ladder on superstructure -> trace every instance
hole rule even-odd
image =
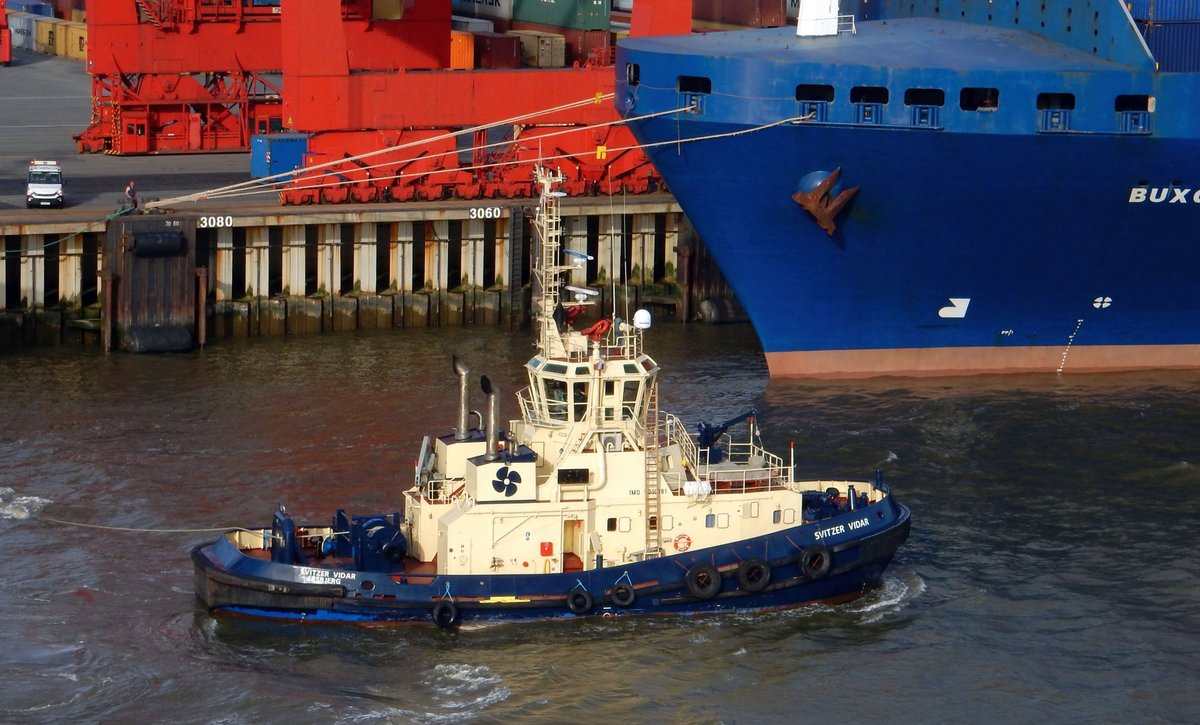
[[[661,513],[659,455],[660,442],[659,433],[658,384],[654,381],[646,401],[644,414],[645,496],[645,538],[646,542],[645,558],[655,558],[661,555],[660,547]]]

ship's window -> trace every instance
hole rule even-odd
[[[783,523],[786,525],[790,525],[795,523],[796,519],[796,513],[795,509],[790,509],[790,508],[784,511],[784,519]]]
[[[638,373],[638,366],[634,363],[625,363],[623,367],[625,373]]]
[[[796,87],[796,101],[832,102],[835,97],[834,86],[825,84],[801,84]]]
[[[617,519],[614,517],[607,519],[606,526],[606,530],[612,532],[617,530]]]
[[[945,100],[945,92],[941,89],[910,88],[905,91],[904,99],[904,103],[909,106],[944,106]]]
[[[717,528],[728,528],[730,518],[728,513],[721,513],[717,515]]]
[[[573,421],[581,421],[585,419],[587,410],[588,400],[588,382],[576,382],[573,386],[574,414]]]
[[[587,366],[581,366],[575,368],[575,375],[588,375],[590,371]]]
[[[1037,98],[1037,106],[1038,110],[1074,110],[1075,106],[1075,98],[1074,94],[1068,93],[1040,93]]]
[[[625,68],[626,74],[626,81],[629,86],[638,86],[640,82],[640,68],[638,64],[632,63],[628,63]]]
[[[664,515],[662,518],[662,531],[670,531],[673,527],[673,517],[669,515]]]
[[[1145,95],[1118,95],[1115,100],[1115,109],[1117,112],[1140,111],[1145,111],[1150,112],[1154,111],[1154,101],[1153,97]]]
[[[536,368],[541,362],[540,358],[534,357],[529,361],[528,366],[532,368]]]
[[[679,93],[690,93],[711,94],[711,81],[708,77],[686,76],[679,76],[677,83]]]
[[[781,511],[777,509],[772,512],[772,523],[777,524],[781,524]]]
[[[888,89],[885,87],[861,86],[856,86],[851,88],[850,99],[851,103],[864,103],[887,104],[889,97]]]
[[[618,530],[621,532],[627,532],[631,531],[631,517],[620,517],[618,524]]]
[[[632,419],[635,417],[637,410],[639,387],[638,381],[625,381],[622,397],[623,419]]]
[[[648,516],[648,528],[651,530],[658,530],[658,521],[656,516]]]
[[[604,392],[605,396],[612,396],[615,392],[615,381],[611,380],[605,380],[604,383]]]
[[[715,514],[710,513],[705,516],[705,528],[714,528],[716,524],[716,518]]]
[[[568,416],[567,395],[567,387],[565,381],[549,379],[545,381],[545,389],[548,412],[549,417],[553,420],[566,421]]]
[[[998,108],[999,94],[998,88],[984,88],[968,87],[961,90],[960,97],[960,109],[967,111],[994,111]]]
[[[560,469],[558,473],[558,479],[560,484],[585,484],[589,482],[589,469],[584,468],[580,469]]]
[[[549,363],[544,368],[545,372],[551,373],[564,374],[568,371],[565,365],[554,363]]]

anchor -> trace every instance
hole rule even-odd
[[[832,236],[836,230],[837,226],[834,220],[859,189],[859,186],[844,190],[834,199],[829,198],[830,190],[838,183],[842,167],[838,167],[809,192],[798,192],[792,195],[792,199],[812,215],[822,229]]]

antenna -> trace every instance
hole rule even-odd
[[[570,285],[564,285],[565,289],[573,293],[576,302],[584,302],[589,297],[595,297],[599,295],[598,291],[587,288],[583,288]]]

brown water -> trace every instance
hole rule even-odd
[[[0,534],[7,583],[0,592],[0,722],[561,722],[565,721],[762,722],[1193,722],[1200,709],[1200,590],[1195,552],[1200,541],[1200,373],[770,383],[750,328],[660,325],[651,331],[648,348],[665,368],[661,405],[691,422],[724,420],[757,406],[769,445],[783,450],[795,440],[800,474],[868,477],[878,466],[913,513],[913,533],[878,590],[852,604],[761,615],[496,625],[445,633],[431,626],[377,627],[291,625],[211,617],[195,606],[188,549],[216,532],[146,532],[264,524],[280,502],[301,519],[323,518],[341,505],[357,511],[391,508],[406,484],[421,435],[447,431],[455,418],[454,352],[502,387],[511,417],[522,364],[532,352],[528,334],[486,329],[412,331],[223,343],[193,355],[139,356],[48,349],[0,356]]]

